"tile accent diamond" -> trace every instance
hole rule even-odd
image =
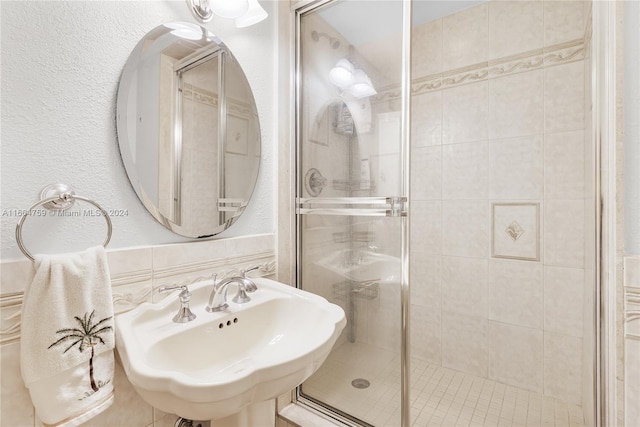
[[[492,228],[491,239],[492,257],[532,261],[540,261],[540,203],[492,203]]]
[[[505,231],[513,241],[517,241],[522,235],[525,232],[519,224],[515,221],[513,221],[505,230]]]

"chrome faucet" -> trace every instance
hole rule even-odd
[[[236,276],[225,279],[216,284],[216,277],[214,274],[213,278],[214,284],[209,298],[209,302],[206,308],[206,312],[216,312],[228,309],[227,296],[228,285],[235,282],[238,286],[238,291],[232,301],[236,303],[241,304],[248,302],[251,300],[247,293],[251,293],[256,291],[257,287],[253,281],[245,276],[247,272],[255,270],[260,267],[256,267],[245,271],[243,269],[240,276]]]
[[[180,308],[177,314],[172,318],[173,322],[180,323],[184,323],[189,322],[195,319],[196,315],[190,310],[189,305],[190,298],[192,294],[191,293],[186,285],[169,285],[167,286],[162,286],[158,288],[158,292],[162,293],[167,292],[178,289],[182,290],[178,296],[181,304]]]

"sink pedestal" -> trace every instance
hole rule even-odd
[[[221,419],[212,420],[210,426],[213,427],[244,427],[248,426],[263,427],[275,427],[275,412],[276,402],[274,398],[269,400],[255,403],[249,406],[238,413],[226,417]]]

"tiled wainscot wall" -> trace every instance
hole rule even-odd
[[[274,236],[270,234],[241,237],[173,245],[107,250],[107,254],[112,283],[114,305],[116,314],[127,311],[144,302],[157,302],[167,296],[153,291],[160,286],[168,284],[187,283],[199,277],[210,277],[212,273],[217,273],[218,277],[236,270],[259,266],[259,270],[251,275],[272,278],[275,270]],[[19,360],[20,310],[25,284],[31,280],[33,273],[32,263],[27,260],[3,261],[0,289],[0,355],[1,361],[0,426],[42,426],[34,412],[28,392],[21,378]],[[114,382],[115,402],[108,410],[86,423],[87,426],[169,427],[174,425],[176,417],[153,408],[141,399],[128,381],[117,357]]]
[[[637,425],[640,421],[640,407],[637,399],[640,394],[640,256],[629,256],[624,259],[625,328],[624,326],[625,340],[625,348],[624,352],[626,361],[624,378],[626,402],[625,405],[625,425],[630,426]]]

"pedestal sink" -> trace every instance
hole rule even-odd
[[[200,282],[191,286],[191,310],[198,316],[195,320],[185,323],[173,323],[172,318],[179,306],[177,297],[169,296],[158,304],[145,303],[133,310],[116,317],[116,347],[127,377],[144,400],[160,410],[194,420],[215,420],[242,413],[252,406],[276,397],[294,388],[315,372],[324,361],[346,323],[344,310],[321,297],[272,280],[256,278],[257,291],[250,294],[251,301],[241,304],[232,303],[235,285],[229,287],[229,309],[209,314],[205,309],[212,286],[211,282]]]

